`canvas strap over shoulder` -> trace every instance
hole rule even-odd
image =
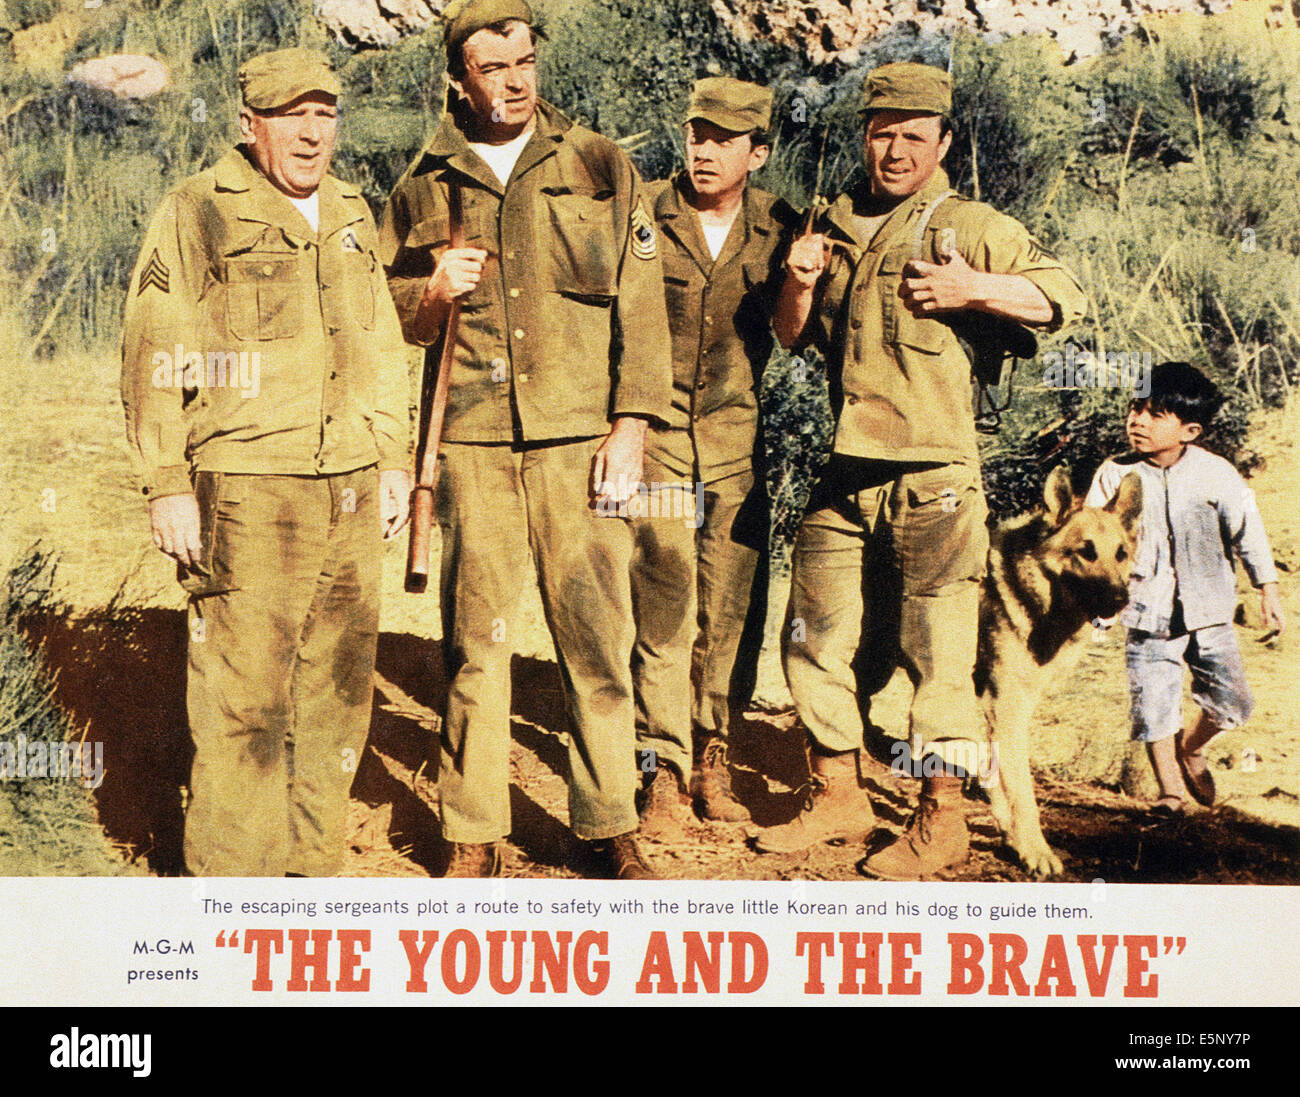
[[[976,383],[976,427],[982,433],[994,433],[1000,425],[1000,415],[1009,405],[1012,393],[1009,375],[1004,401],[999,405],[991,391],[999,386],[1007,372],[1004,367],[1008,359],[1025,358],[1031,357],[1037,353],[1037,340],[1031,331],[1013,321],[989,315],[975,317],[964,314],[955,314],[946,319],[971,361],[973,379]],[[927,205],[916,227],[913,244],[913,258],[929,260],[923,254],[924,236],[934,216],[945,202],[957,196],[954,190],[946,190]]]
[[[930,202],[923,212],[915,231],[912,253],[913,258],[920,259],[924,258],[922,251],[924,240],[924,235],[933,217],[941,205],[951,198],[956,197],[956,192],[950,189],[945,191]]]

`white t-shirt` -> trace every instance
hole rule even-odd
[[[730,232],[731,225],[702,224],[701,228],[711,255],[716,260]]]
[[[319,191],[315,191],[306,198],[300,199],[285,195],[292,204],[299,210],[314,232],[319,232]]]
[[[521,153],[534,132],[535,126],[530,126],[526,131],[514,139],[503,144],[491,144],[470,142],[470,148],[486,162],[500,181],[505,186]]]

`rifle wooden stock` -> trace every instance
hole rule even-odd
[[[430,392],[428,369],[425,374],[421,402],[421,424],[420,443],[417,459],[417,479],[412,493],[405,589],[412,593],[422,593],[427,589],[434,513],[434,492],[441,435],[449,391],[451,371],[455,352],[461,303],[455,299],[450,302],[444,326],[437,372]],[[450,223],[450,247],[463,247],[463,225],[460,184],[454,179],[448,181],[448,196]]]

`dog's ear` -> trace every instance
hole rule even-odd
[[[1142,506],[1142,486],[1140,476],[1135,472],[1131,472],[1123,477],[1116,494],[1104,509],[1113,513],[1118,517],[1127,536],[1131,539],[1136,537],[1139,529]]]
[[[1044,485],[1044,504],[1047,521],[1053,529],[1060,527],[1068,516],[1076,507],[1076,500],[1072,489],[1069,468],[1062,465],[1052,469]]]

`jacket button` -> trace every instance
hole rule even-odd
[[[515,260],[517,253],[515,249],[506,250],[505,257],[508,260]]]
[[[262,268],[261,272],[264,276],[269,277],[274,273],[274,268],[269,264],[265,264]]]
[[[847,403],[850,405],[856,405],[858,402],[858,398],[851,395],[847,397]]]
[[[863,325],[861,318],[854,318],[851,323],[851,327],[855,330],[861,329]]]
[[[513,333],[514,338],[518,340],[522,340],[525,335],[524,331],[521,329],[515,329]]]
[[[511,298],[518,298],[520,294],[520,290],[517,288],[512,288],[508,291]]]
[[[697,382],[696,388],[699,390],[702,390],[706,388],[706,381],[702,379]]]
[[[328,424],[332,422],[332,416],[327,414],[324,418],[324,423]]]
[[[529,376],[526,372],[518,374],[516,379],[518,383],[527,383],[529,380]]]

